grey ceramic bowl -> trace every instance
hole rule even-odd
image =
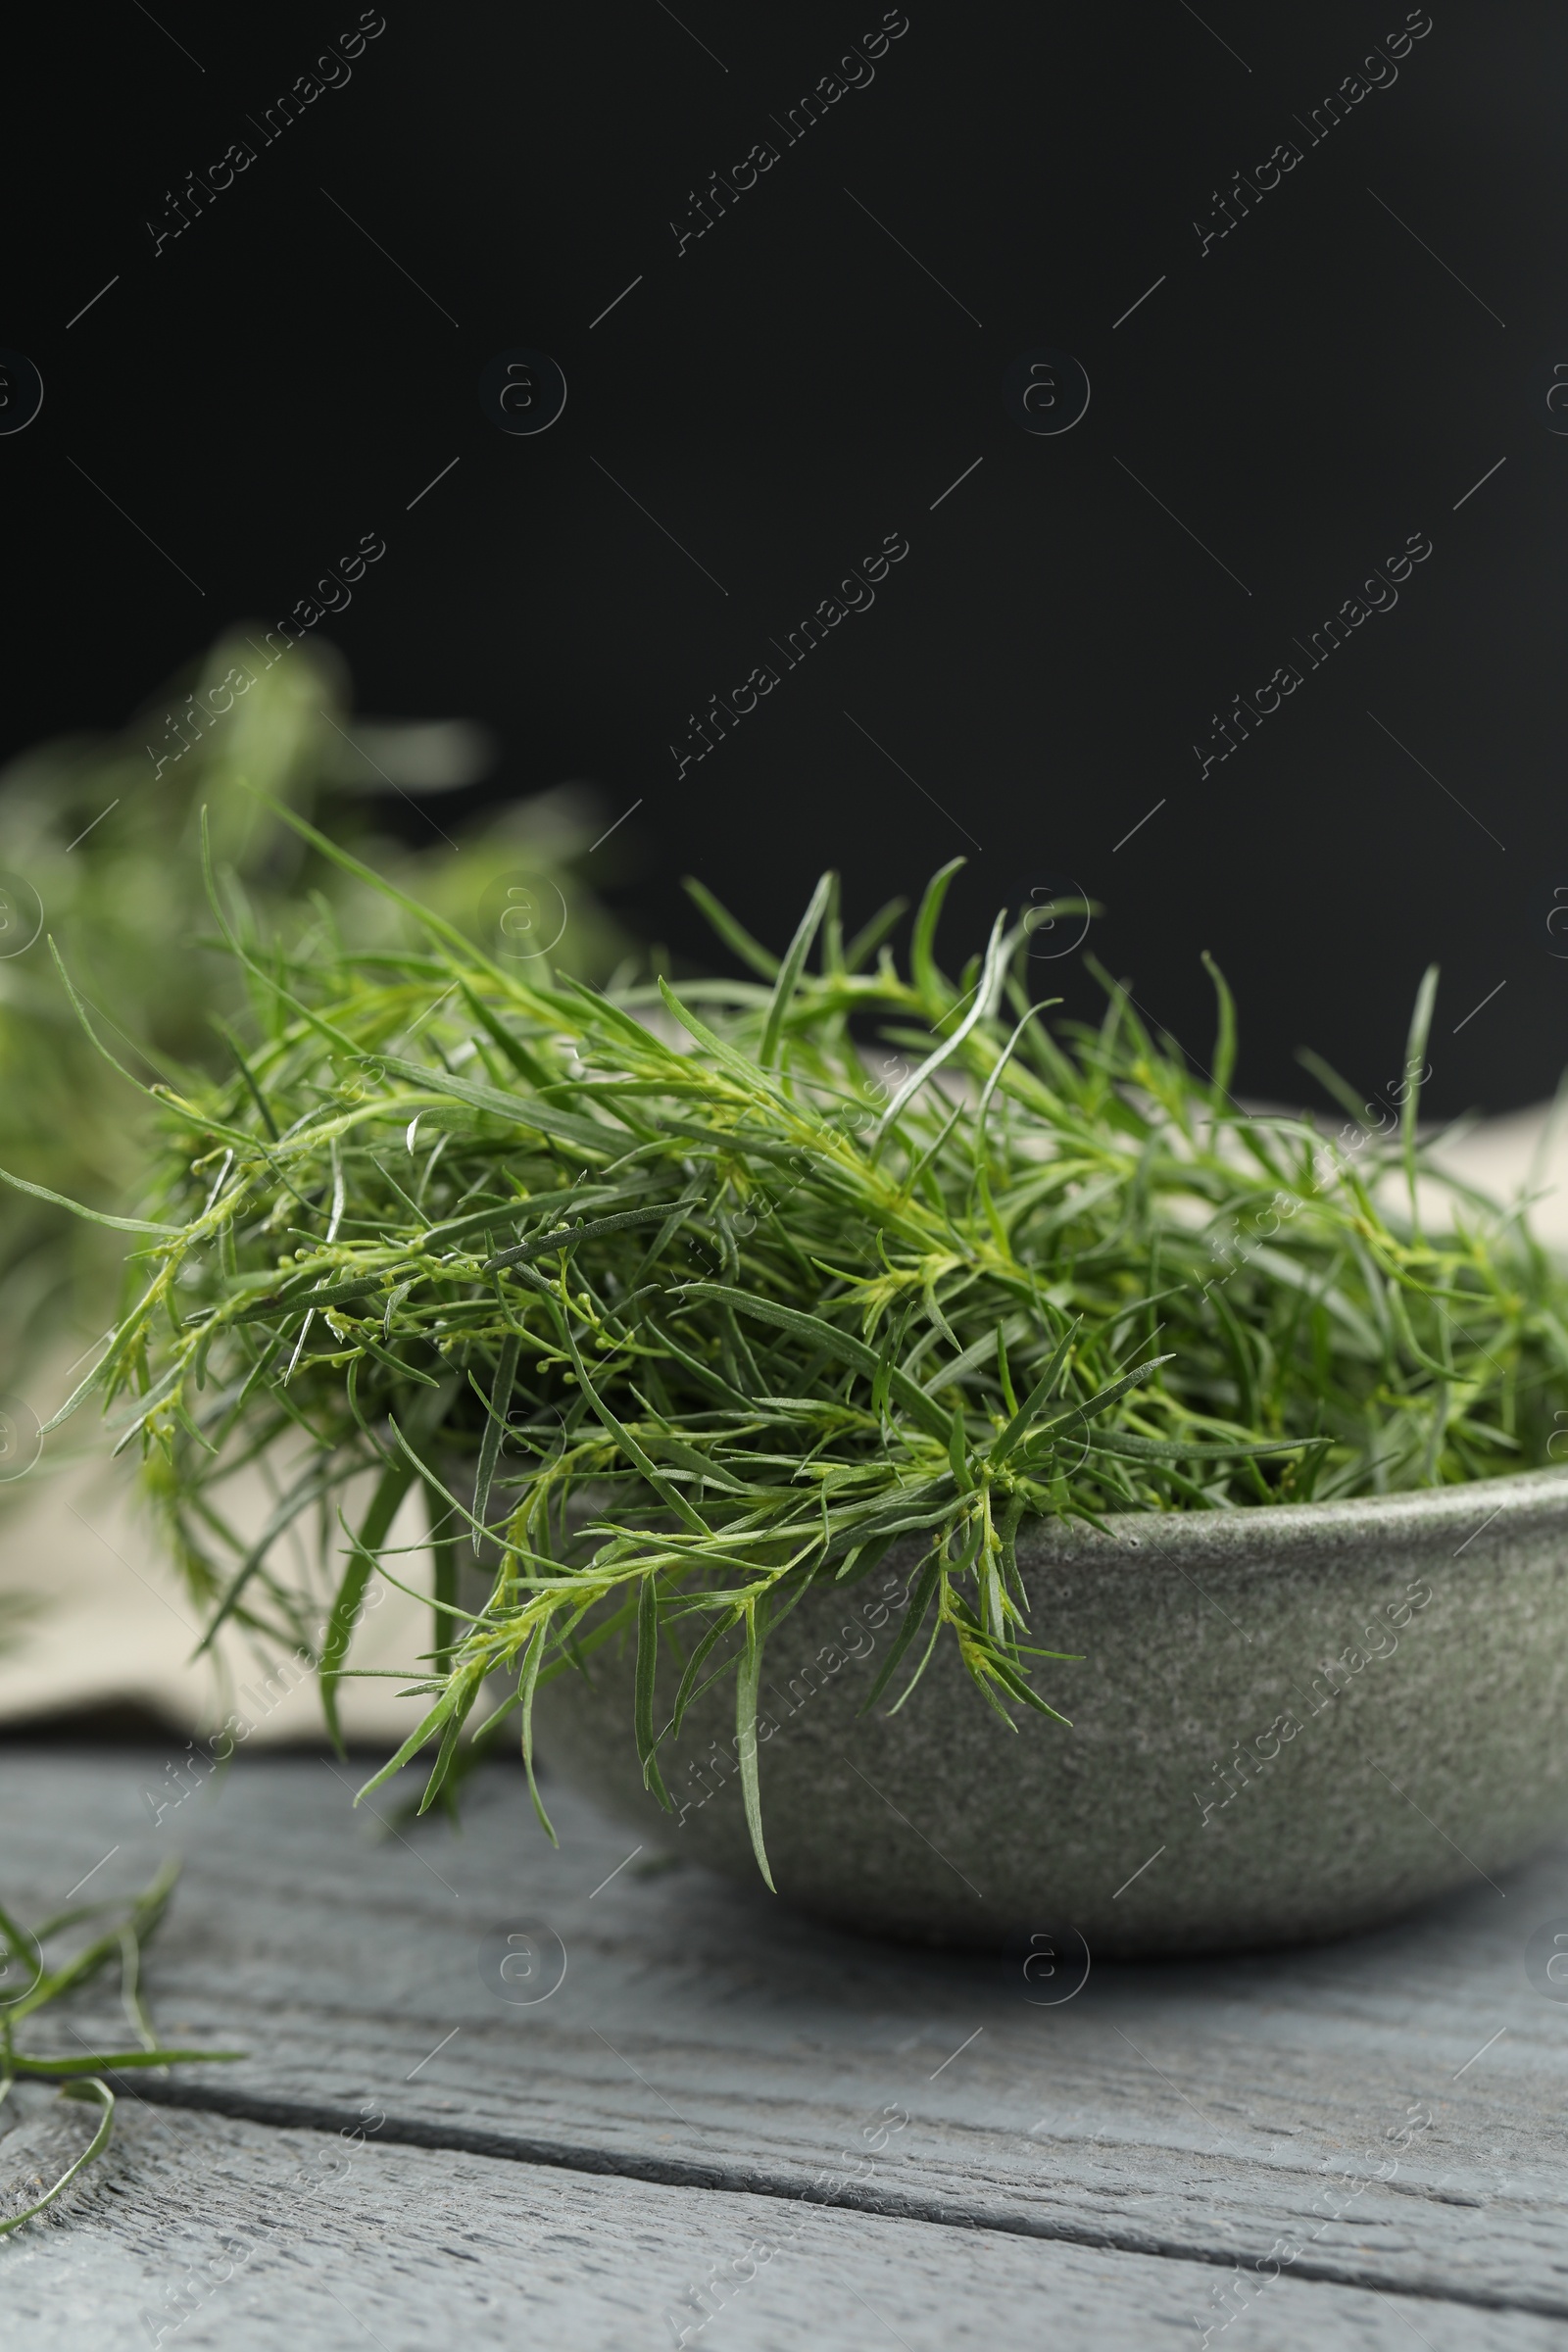
[[[1376,1925],[1452,1887],[1484,1885],[1568,1824],[1568,1468],[1399,1496],[1251,1511],[1114,1520],[1111,1535],[1039,1528],[1019,1545],[1034,1642],[1082,1659],[1037,1666],[1036,1687],[1072,1721],[1071,1730],[1025,1710],[1014,1734],[987,1708],[945,1643],[902,1712],[860,1714],[917,1555],[892,1555],[863,1583],[811,1592],[767,1642],[760,1757],[765,1841],[780,1896],[836,1922],[910,1940],[991,1945],[1033,1934],[1107,1956],[1190,1952],[1318,1939]],[[543,1756],[653,1840],[733,1875],[755,1877],[738,1789],[731,1678],[694,1707],[661,1762],[678,1812],[665,1816],[643,1788],[632,1735],[632,1655],[607,1647],[595,1657],[593,1687],[568,1674],[538,1694]]]

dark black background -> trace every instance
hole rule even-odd
[[[1549,433],[1532,368],[1567,346],[1562,130],[1568,18],[1549,2],[1436,11],[1397,75],[1314,147],[1297,123],[1406,17],[1400,6],[1040,8],[917,0],[874,75],[789,148],[773,125],[882,15],[875,5],[732,10],[627,0],[563,10],[388,5],[351,78],[266,148],[250,125],[358,9],[209,12],[165,0],[57,18],[5,100],[9,252],[0,339],[35,360],[47,388],[38,421],[0,447],[6,517],[4,749],[70,727],[114,724],[230,619],[282,613],[368,529],[389,544],[332,634],[371,711],[486,718],[506,746],[492,793],[591,779],[633,856],[627,911],[685,955],[708,952],[678,878],[695,869],[764,937],[786,933],[821,865],[842,867],[852,921],[963,850],[949,957],[980,941],[995,906],[1069,881],[1104,903],[1095,944],[1152,1012],[1206,1060],[1213,1020],[1200,951],[1219,956],[1243,1003],[1243,1089],[1281,1100],[1314,1093],[1292,1057],[1308,1041],[1370,1086],[1395,1074],[1421,966],[1443,961],[1430,1103],[1498,1109],[1549,1092],[1568,1054],[1568,966],[1551,956],[1544,919],[1568,861],[1559,810],[1568,442]],[[910,555],[733,736],[678,783],[669,745],[892,530]],[[1435,554],[1237,756],[1200,780],[1194,742],[1418,530]],[[553,353],[570,385],[562,420],[538,439],[503,436],[480,414],[476,378],[494,353],[520,344]],[[1094,385],[1084,421],[1059,439],[1020,432],[1000,398],[1006,363],[1043,344],[1074,352]],[[1294,136],[1304,159],[1234,234],[1199,253],[1215,191]],[[692,191],[770,136],[781,160],[706,237],[675,253]],[[256,164],[154,258],[167,194],[245,136]],[[1062,961],[1038,968],[1087,1006],[1091,984]]]

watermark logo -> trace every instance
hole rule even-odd
[[[1030,959],[1054,960],[1065,957],[1081,947],[1089,931],[1095,907],[1080,886],[1074,879],[1050,878],[1031,887],[1028,906],[1023,914],[1023,927],[1029,942]]]
[[[1032,435],[1056,435],[1071,429],[1086,413],[1091,397],[1090,379],[1078,359],[1060,349],[1039,348],[1015,357],[1001,379],[1004,404],[1014,422]]]
[[[40,1943],[25,1930],[13,1924],[12,1932],[0,1944],[0,2013],[27,1996],[38,1983],[43,1973],[43,1962]]]
[[[24,953],[39,936],[43,921],[43,909],[40,898],[25,879],[17,873],[0,869],[0,960]]]
[[[481,1938],[475,1950],[480,1981],[492,1997],[512,2005],[525,2006],[541,2004],[558,1990],[566,1974],[567,1956],[563,1940],[549,1929],[523,1928],[493,1933]]]
[[[42,1435],[37,1416],[24,1398],[13,1396],[0,1396],[0,1484],[14,1481],[25,1475],[39,1459],[42,1448]]]
[[[1074,1998],[1088,1983],[1093,1961],[1087,1939],[1074,1927],[1021,1928],[1008,1936],[1004,1947],[1004,1968],[1009,1985],[1031,2006],[1058,2006]]]
[[[24,355],[14,350],[0,349],[0,435],[21,432],[37,416],[43,401],[43,380],[35,365]]]
[[[478,384],[480,406],[489,422],[508,435],[529,435],[544,432],[557,421],[566,405],[567,389],[564,373],[555,360],[536,350],[514,348],[496,355],[481,372]]]
[[[1557,2002],[1568,2001],[1568,1917],[1546,1922],[1534,1931],[1527,1942],[1524,1963],[1526,1977],[1535,1991],[1543,1997]]]
[[[1530,407],[1535,417],[1548,432],[1558,437],[1568,436],[1568,359],[1544,359],[1538,360],[1527,378]]]
[[[568,912],[564,895],[553,879],[519,868],[493,879],[479,902],[478,922],[481,946],[490,956],[516,962],[549,954],[559,943],[567,926]]]

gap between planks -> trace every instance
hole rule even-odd
[[[753,2194],[850,2210],[868,2218],[906,2221],[1065,2243],[1161,2260],[1192,2261],[1231,2270],[1239,2268],[1235,2252],[1195,2241],[1092,2227],[1064,2219],[952,2202],[898,2190],[817,2192],[790,2175],[676,2158],[641,2157],[594,2146],[387,2114],[375,2136],[378,2144],[400,2144],[472,2154],[529,2165],[725,2194]],[[118,2093],[147,2104],[207,2112],[274,2127],[338,2132],[364,2129],[359,2110],[189,2083],[142,2081],[108,2072],[104,2078]],[[1371,2290],[1383,2296],[1568,2320],[1568,2297],[1526,2292],[1511,2294],[1462,2284],[1392,2280],[1374,2270],[1310,2256],[1290,2265],[1291,2276],[1301,2280]]]

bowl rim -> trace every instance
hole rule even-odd
[[[1299,1553],[1317,1548],[1338,1555],[1385,1534],[1404,1544],[1464,1533],[1455,1559],[1487,1529],[1568,1517],[1568,1463],[1437,1487],[1293,1504],[1245,1504],[1213,1509],[1129,1512],[1104,1515],[1104,1533],[1081,1520],[1028,1519],[1017,1530],[1019,1568],[1106,1557],[1107,1544],[1120,1552],[1231,1558],[1250,1552],[1261,1563],[1276,1552]]]

